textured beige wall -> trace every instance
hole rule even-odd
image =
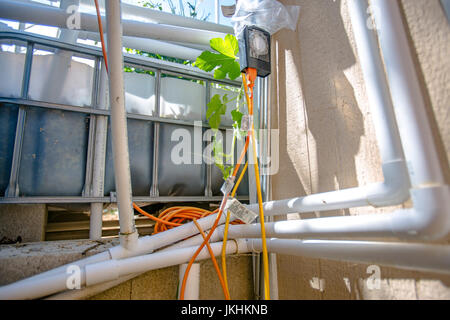
[[[285,30],[274,36],[273,49],[274,71],[272,85],[272,128],[280,128],[280,171],[272,180],[273,200],[365,185],[383,180],[373,126],[347,9],[347,0],[283,0],[285,4],[301,5],[300,21],[295,32]],[[450,299],[450,277],[391,269],[381,268],[381,290],[368,290],[366,280],[369,276],[366,265],[279,255],[278,260],[279,299]],[[444,170],[444,175],[449,178],[450,118],[450,29],[438,0],[401,0],[410,30],[411,43],[417,55],[417,65],[429,108],[429,113]],[[389,212],[396,208],[359,208],[310,214],[309,216],[352,215]],[[298,215],[293,214],[288,219],[299,219]]]

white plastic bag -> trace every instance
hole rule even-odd
[[[259,27],[267,31],[272,35],[283,28],[287,28],[294,31],[296,28],[300,10],[300,6],[286,6],[275,0],[239,0],[236,7],[236,11],[231,19],[234,27],[235,35],[239,40],[245,27],[249,25]]]

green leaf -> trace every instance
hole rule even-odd
[[[241,123],[243,115],[242,113],[236,110],[232,110],[234,111],[231,111],[231,113],[233,121],[237,123],[239,129],[240,127],[241,129]]]
[[[237,39],[232,35],[226,35],[225,39],[217,38],[211,39],[210,44],[212,49],[219,53],[204,51],[195,61],[194,65],[200,69],[209,72],[215,70],[214,75],[214,79],[224,79],[228,76],[232,81],[240,76],[240,65],[236,60],[239,48]]]
[[[234,61],[234,59],[226,56],[222,54],[219,54],[208,51],[204,51],[196,60],[195,62],[195,66],[207,72],[211,71],[218,66],[220,66],[227,63],[230,63],[230,61]]]
[[[228,75],[231,80],[235,80],[237,78],[241,76],[241,71],[240,64],[236,61],[235,60],[231,66],[230,66],[228,71]]]
[[[222,103],[222,101],[219,94],[215,94],[217,95],[214,95],[210,102],[208,103],[208,107],[207,111],[206,116],[212,129],[218,129],[220,126],[221,120],[221,116],[226,114],[226,104]]]
[[[234,168],[234,166],[229,166],[227,167],[223,170],[222,171],[224,180],[225,180],[231,175],[232,171]]]
[[[220,115],[218,113],[214,113],[208,120],[209,124],[212,129],[218,129],[220,127],[221,119]]]
[[[217,38],[215,38],[210,40],[210,44],[211,48],[220,53],[231,58],[235,59],[239,51],[238,41],[237,40],[233,35],[229,34],[225,36],[225,39]]]

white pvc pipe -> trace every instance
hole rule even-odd
[[[199,230],[193,222],[191,222],[167,231],[150,236],[146,236],[138,238],[137,246],[131,250],[127,249],[122,246],[117,246],[95,255],[63,265],[54,269],[14,282],[19,287],[26,287],[26,283],[35,281],[39,279],[45,279],[53,276],[57,274],[65,274],[69,267],[75,265],[82,268],[89,264],[105,261],[112,259],[120,259],[137,256],[150,253],[160,248],[175,244],[173,248],[181,248],[185,246],[178,242],[182,240],[198,234]],[[214,214],[198,220],[197,222],[203,230],[209,230],[212,226],[218,215]],[[224,223],[226,218],[224,214],[219,221],[219,225]],[[200,235],[190,244],[197,245]],[[216,237],[213,233],[212,237]]]
[[[120,0],[110,0],[106,2],[107,28],[108,58],[109,76],[109,89],[111,113],[111,130],[115,181],[117,196],[117,204],[119,213],[120,235],[121,245],[129,249],[136,245],[138,236],[134,220],[134,211],[132,203],[132,193],[128,141],[127,122],[125,106],[124,84],[123,71],[124,67],[123,62],[122,30],[120,6]]]
[[[101,293],[114,287],[119,285],[124,282],[132,279],[136,277],[142,273],[137,274],[132,274],[127,276],[121,277],[119,279],[102,283],[96,285],[75,290],[67,290],[63,292],[46,297],[44,300],[77,300],[86,299]]]
[[[363,241],[338,241],[316,240],[291,240],[267,239],[267,247],[270,252],[274,252],[282,254],[323,259],[323,258],[340,261],[346,261],[355,263],[372,264],[380,265],[410,270],[417,270],[427,272],[434,272],[450,274],[450,246],[408,243],[371,242]],[[261,239],[248,239],[248,246],[250,251],[262,251]]]
[[[413,190],[413,196],[414,209],[398,210],[392,213],[337,217],[271,222],[265,224],[267,237],[285,238],[344,239],[365,238],[365,239],[386,237],[409,238],[428,240],[439,239],[447,235],[450,229],[448,216],[450,205],[450,189],[447,185],[441,187]],[[260,224],[244,225],[229,226],[229,236],[234,238],[247,237],[260,237]]]
[[[167,40],[185,43],[196,43],[208,46],[211,38],[223,38],[226,34],[218,32],[167,25],[163,25],[154,23],[147,23],[129,20],[123,20],[123,35],[147,38],[159,40]],[[67,28],[67,20],[70,15],[58,8],[32,3],[26,3],[9,0],[2,0],[0,3],[0,18],[20,21],[23,22],[54,26],[61,28]],[[92,14],[80,13],[80,22],[81,30],[94,32],[98,32],[98,26],[97,17]]]
[[[110,281],[116,280],[124,276],[148,271],[180,264],[188,262],[198,247],[192,247],[151,254],[130,258],[118,260],[111,260],[87,265],[79,270],[79,282],[81,286],[91,286]],[[51,295],[55,293],[67,290],[67,282],[70,275],[63,273],[59,273],[46,278],[40,278],[20,284],[16,283],[0,287],[0,300],[34,299]],[[244,239],[237,241],[231,241],[227,244],[226,251],[227,254],[243,253],[248,253],[247,243]],[[205,246],[198,256],[196,261],[210,258],[208,249]],[[214,243],[210,245],[216,256],[221,254],[222,247],[222,243]]]
[[[198,246],[202,244],[204,240],[202,235],[201,234],[197,234],[197,235],[191,237],[187,239],[174,244],[165,248],[159,251],[168,251],[176,249],[188,247],[193,246]],[[224,225],[219,225],[213,233],[209,241],[211,243],[217,242],[222,240],[223,239],[223,235]],[[235,220],[232,216],[230,220],[231,221]],[[209,234],[209,231],[204,233]]]
[[[60,29],[60,31],[59,40],[73,44],[76,43],[78,32],[77,30],[64,29]],[[60,8],[66,12],[68,8],[72,6],[79,6],[79,0],[61,0],[60,4]]]
[[[79,290],[71,290],[63,292],[62,293],[54,295],[48,298],[53,300],[68,299],[80,299],[89,297],[109,289],[133,278],[137,277],[144,273],[137,273],[130,275],[121,277],[115,280],[110,281],[97,285],[83,288]],[[198,246],[203,243],[203,236],[199,234],[190,238],[176,243],[163,249],[156,251],[159,252],[163,252],[178,249]],[[223,225],[220,225],[214,232],[210,239],[210,243],[218,242],[223,240]]]
[[[124,18],[129,16],[141,19],[149,22],[184,27],[189,28],[200,29],[224,33],[228,33],[233,34],[235,30],[231,27],[223,25],[218,25],[214,23],[197,19],[177,15],[153,9],[141,7],[132,4],[122,3],[122,11]],[[92,7],[92,0],[81,0],[81,4]],[[101,8],[102,4],[100,4]]]
[[[445,184],[435,144],[429,122],[424,99],[422,95],[422,89],[418,80],[415,64],[413,60],[410,47],[403,23],[403,19],[397,1],[375,0],[372,5],[379,7],[381,13],[374,16],[379,32],[379,39],[384,58],[387,74],[400,132],[403,138],[402,142],[410,169],[412,188],[418,188],[425,186]],[[417,148],[418,144],[422,148]]]
[[[322,258],[359,263],[376,264],[411,270],[419,270],[427,272],[450,273],[450,247],[442,245],[357,241],[285,240],[274,239],[267,239],[268,251],[282,254],[295,255],[314,258]],[[115,281],[124,277],[156,269],[179,264],[188,261],[198,246],[173,250],[120,260],[113,260],[89,265],[81,270],[81,285],[94,286],[111,281]],[[51,277],[37,281],[30,281],[19,287],[16,283],[0,288],[0,299],[31,299],[49,295],[66,289],[67,274],[57,274]],[[260,239],[240,239],[236,242],[232,241],[227,243],[227,254],[244,253],[262,250]],[[220,255],[222,243],[213,243],[211,246],[215,255]],[[196,260],[209,259],[209,253],[205,247]]]
[[[185,290],[184,295],[184,300],[199,300],[200,294],[200,263],[193,263],[191,266],[186,282]],[[181,290],[183,280],[188,264],[184,263],[179,266],[179,284],[178,288],[179,290],[178,295],[178,299],[180,299]]]
[[[384,176],[384,182],[373,184],[366,186],[310,195],[304,197],[268,202],[264,204],[265,215],[282,215],[290,213],[304,213],[318,211],[325,211],[366,206],[382,207],[401,204],[409,198],[409,191],[410,183],[392,103],[384,71],[383,63],[379,53],[379,49],[376,35],[374,31],[367,28],[367,13],[368,5],[367,0],[357,0],[348,3],[361,66],[363,73],[379,148]],[[250,210],[257,212],[257,205],[249,205]]]
[[[284,222],[268,224],[268,236],[330,238],[379,237],[393,236],[401,238],[419,237],[426,240],[442,238],[447,235],[450,229],[449,209],[450,205],[450,188],[444,182],[442,171],[430,128],[427,120],[424,100],[422,96],[401,15],[397,1],[379,0],[376,3],[383,13],[375,16],[379,28],[380,40],[393,102],[406,158],[413,187],[410,192],[414,203],[414,209],[397,211],[389,214],[349,217],[340,217]],[[355,36],[359,35],[365,39],[356,38],[357,42],[374,41],[373,37],[367,37],[367,29],[365,17],[364,6],[353,3],[352,12],[352,21],[356,28],[360,30]],[[259,226],[232,226],[230,232],[239,234],[252,235],[260,234],[255,231]],[[279,201],[274,211],[283,211],[282,205],[292,207],[298,199]],[[302,199],[297,206],[306,205],[312,207],[318,205],[316,201],[311,205],[306,202],[307,197]],[[359,49],[376,46],[362,45]]]
[[[124,47],[160,54],[166,56],[194,61],[203,51],[195,49],[183,46],[156,40],[134,37],[123,37],[123,43]],[[100,41],[100,37],[98,33],[84,31],[79,33],[79,38],[83,39],[87,39],[96,41]]]

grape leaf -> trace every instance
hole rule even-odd
[[[241,128],[241,123],[243,115],[242,113],[237,110],[232,110],[231,113],[233,121],[237,123],[238,124],[238,128]]]
[[[232,35],[228,35],[224,37],[226,39],[218,38],[211,39],[210,44],[211,48],[217,52],[204,51],[196,60],[194,64],[198,68],[207,72],[212,72],[215,68],[214,77],[216,79],[224,79],[228,76],[232,81],[239,77],[241,72],[239,63],[236,60],[239,49],[237,39]]]
[[[219,94],[215,94],[211,100],[208,104],[208,109],[206,114],[206,118],[208,119],[210,126],[213,129],[218,129],[220,125],[221,121],[221,116],[226,114],[226,104],[222,103],[222,101]]]
[[[210,40],[210,44],[211,48],[222,54],[234,59],[235,59],[239,51],[239,48],[237,38],[230,34],[227,34],[224,39],[219,38],[215,38]]]

